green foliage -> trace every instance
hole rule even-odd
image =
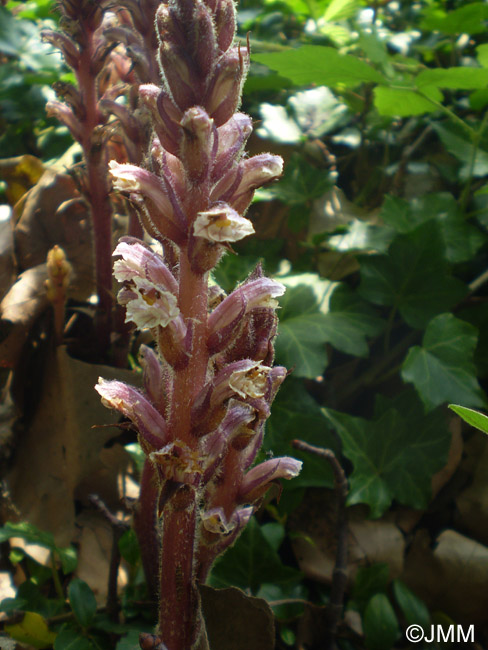
[[[477,411],[458,405],[450,404],[449,408],[462,418],[467,423],[483,432],[488,434],[488,416],[485,415]]]
[[[300,573],[296,570],[283,564],[276,550],[264,534],[256,520],[252,518],[235,544],[217,563],[212,572],[210,584],[220,588],[231,586],[237,586],[245,590],[250,589],[253,594],[257,592],[261,584],[266,583],[276,584],[287,583],[296,583],[300,578]]]
[[[456,318],[451,314],[439,314],[429,323],[424,336],[422,346],[415,346],[410,349],[401,369],[403,379],[414,384],[426,408],[430,410],[443,403],[457,399],[471,406],[482,406],[486,404],[486,399],[477,381],[473,357],[477,339],[477,331],[472,325]]]
[[[344,454],[352,461],[354,468],[350,478],[349,504],[368,503],[373,517],[381,516],[391,504],[393,498],[406,505],[420,509],[427,507],[431,491],[430,477],[443,466],[447,458],[450,440],[444,417],[440,411],[434,411],[424,417],[419,413],[416,396],[407,392],[391,403],[381,400],[375,419],[370,421],[325,409],[325,414],[341,438]]]
[[[95,597],[87,583],[79,579],[71,580],[68,590],[69,601],[74,614],[78,622],[84,628],[88,628],[92,622],[97,608]]]

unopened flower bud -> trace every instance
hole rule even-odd
[[[276,309],[278,305],[276,297],[283,295],[285,288],[282,284],[265,277],[262,277],[239,286],[234,292],[222,301],[209,317],[209,336],[207,344],[212,355],[224,349],[236,334],[236,327],[244,324],[243,317],[252,310],[264,307],[267,311]],[[256,356],[249,354],[244,354],[239,358],[252,358],[257,360]],[[252,335],[253,343],[257,342],[258,337],[253,330]],[[239,335],[239,343],[242,339],[242,335]],[[268,340],[265,341],[267,348]]]
[[[255,232],[251,222],[247,219],[243,217],[235,210],[225,203],[217,203],[208,210],[199,213],[194,223],[193,230],[195,236],[204,238],[213,242],[236,242]]]
[[[205,79],[213,69],[215,60],[217,56],[217,40],[214,22],[211,13],[203,1],[196,1],[191,28],[193,45],[193,57],[202,78]]]
[[[234,40],[236,29],[236,12],[234,0],[217,0],[215,12],[215,22],[217,33],[217,40],[220,50],[224,52],[231,46]]]
[[[252,132],[252,121],[250,117],[242,113],[236,113],[223,125],[218,128],[218,149],[214,166],[212,170],[212,179],[216,181],[220,180],[224,174],[232,164],[240,159],[246,142]]]
[[[183,111],[198,103],[197,97],[195,89],[198,85],[198,80],[195,76],[192,63],[181,49],[168,41],[161,41],[158,52],[162,72],[167,88],[171,95],[176,105]]]
[[[179,122],[181,118],[181,113],[167,93],[156,86],[152,84],[144,84],[139,87],[139,94],[142,101],[151,113],[153,125],[157,135],[161,143],[168,152],[176,155],[179,151],[179,140],[180,136],[179,127]]]
[[[201,107],[192,107],[186,111],[180,123],[182,130],[181,149],[180,156],[189,179],[196,184],[202,182],[211,170],[212,160],[213,138],[213,131],[214,125],[213,121]]]
[[[209,114],[215,121],[217,128],[230,119],[236,110],[241,100],[241,91],[249,66],[249,55],[246,49],[239,46],[228,50],[219,61],[215,67],[212,79],[203,104]]]
[[[168,400],[170,397],[170,388],[167,374],[163,370],[162,365],[155,351],[150,347],[145,345],[141,345],[138,356],[140,364],[143,370],[143,383],[145,391],[153,404],[159,412],[164,413],[166,409]]]
[[[47,270],[48,278],[46,281],[46,289],[48,300],[53,303],[64,303],[66,300],[66,290],[68,286],[72,272],[72,266],[67,260],[66,255],[63,249],[56,245],[48,251],[47,260]]]

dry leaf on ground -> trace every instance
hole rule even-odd
[[[273,650],[275,644],[274,617],[271,609],[265,600],[248,596],[239,589],[233,587],[219,590],[203,585],[199,587],[202,600],[202,606],[207,628],[207,633],[210,647],[214,650]]]
[[[107,425],[117,421],[117,416],[102,405],[94,387],[100,375],[108,379],[115,378],[137,384],[137,376],[132,372],[111,367],[84,363],[69,357],[64,348],[60,347],[50,353],[45,368],[39,405],[30,425],[18,442],[15,466],[8,477],[12,500],[19,510],[21,517],[43,529],[54,533],[57,544],[63,547],[73,539],[75,516],[74,496],[80,497],[79,487],[90,476],[100,469],[100,455],[106,442],[119,434],[118,428],[91,428],[95,425]]]

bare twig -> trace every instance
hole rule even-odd
[[[91,502],[97,509],[108,521],[112,530],[112,544],[108,582],[108,589],[106,605],[107,614],[111,620],[118,622],[117,578],[121,557],[119,546],[119,541],[122,536],[130,527],[128,523],[121,520],[111,513],[98,495],[92,494],[89,498]]]
[[[333,471],[337,504],[337,546],[336,559],[332,579],[330,599],[326,612],[326,621],[324,645],[324,650],[332,650],[336,649],[335,640],[336,630],[342,613],[343,601],[347,579],[346,569],[347,565],[347,539],[348,529],[346,511],[346,500],[348,492],[348,485],[347,478],[343,469],[332,450],[313,446],[300,440],[295,440],[291,443],[295,448],[318,456],[325,459],[330,465]]]

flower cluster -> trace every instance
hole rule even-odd
[[[162,256],[135,237],[123,237],[115,250],[114,276],[122,283],[117,302],[126,308],[126,321],[152,332],[156,347],[141,347],[144,391],[119,382],[101,380],[97,387],[104,403],[132,421],[146,456],[139,508],[135,522],[149,584],[159,570],[160,611],[159,634],[168,650],[190,650],[204,633],[195,583],[204,581],[216,557],[234,542],[272,483],[281,478],[290,479],[298,474],[302,463],[292,458],[275,458],[253,467],[273,400],[288,371],[273,366],[277,300],[284,292],[284,285],[265,277],[260,266],[227,297],[221,289],[209,283],[210,272],[233,243],[255,232],[252,223],[245,215],[255,189],[278,178],[282,172],[282,158],[267,153],[248,158],[242,153],[252,129],[251,118],[238,111],[242,87],[249,65],[249,48],[234,44],[236,19],[233,0],[173,0],[160,4],[155,14],[162,85],[144,83],[137,90],[153,128],[149,150],[143,165],[111,161],[109,168],[114,190],[125,195],[147,232],[161,244]],[[154,557],[154,549],[159,549],[160,559]]]

